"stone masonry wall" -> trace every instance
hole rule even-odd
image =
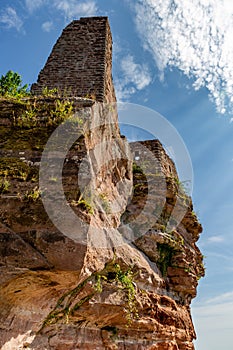
[[[44,67],[39,74],[37,83],[33,84],[31,89],[34,94],[40,94],[43,88],[46,87],[50,89],[57,88],[61,91],[69,95],[83,97],[91,97],[100,102],[115,102],[116,100],[112,79],[112,38],[109,23],[107,17],[91,17],[73,21],[63,30],[62,34],[57,41]]]
[[[150,140],[135,142],[130,143],[130,148],[134,155],[134,160],[139,161],[139,163],[143,163],[143,162],[148,160],[149,162],[148,166],[150,167],[150,161],[151,157],[155,156],[158,162],[158,171],[163,173],[166,176],[170,176],[174,178],[178,178],[178,176],[175,165],[172,159],[168,156],[163,147],[160,141],[156,139],[152,140]]]

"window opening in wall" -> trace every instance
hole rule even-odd
[[[140,156],[139,151],[135,151],[135,155],[134,158],[135,160],[139,160],[140,158]]]

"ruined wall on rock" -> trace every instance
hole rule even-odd
[[[69,95],[83,97],[91,97],[100,102],[114,102],[116,101],[113,83],[112,82],[112,38],[109,23],[107,17],[91,17],[73,21],[65,28],[54,46],[50,55],[44,67],[39,74],[37,83],[33,84],[31,89],[34,94],[40,94],[43,88],[48,87],[49,89],[58,88],[58,90],[64,92]]]
[[[146,162],[148,161],[148,166],[150,166],[150,162],[152,158],[156,158],[157,162],[158,172],[162,172],[165,176],[169,176],[174,178],[178,178],[178,176],[175,165],[173,161],[167,154],[164,148],[161,143],[157,138],[153,140],[148,140],[144,141],[132,142],[130,144],[131,151],[133,152],[134,160],[146,166]]]

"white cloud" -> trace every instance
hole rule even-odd
[[[42,30],[46,32],[50,32],[52,30],[53,26],[53,22],[51,21],[47,21],[43,23],[42,26]]]
[[[233,42],[232,38],[233,32],[233,4],[232,0],[195,0],[191,1],[183,0],[137,0],[134,5],[136,26],[143,42],[144,48],[151,52],[160,71],[163,72],[167,66],[179,67],[186,75],[195,79],[194,88],[198,90],[201,86],[205,86],[209,91],[211,99],[215,102],[218,112],[224,113],[233,109]]]
[[[208,238],[208,242],[213,243],[219,243],[224,241],[224,237],[220,235],[215,235],[217,236],[212,236]]]
[[[116,94],[118,102],[123,101],[129,100],[132,95],[136,93],[136,89],[134,87],[130,87],[126,84],[120,79],[115,79],[114,81],[115,91],[116,89]]]
[[[130,98],[130,96],[143,89],[151,83],[152,79],[148,66],[144,64],[135,63],[134,57],[129,54],[124,57],[121,61],[120,67],[121,73],[120,79],[116,80],[115,84],[116,86],[116,92],[118,100],[126,100]]]
[[[56,9],[61,11],[65,16],[68,21],[77,17],[88,16],[92,16],[96,15],[97,11],[97,9],[96,2],[91,0],[83,2],[81,2],[77,0],[54,0],[53,4]]]
[[[19,16],[18,15],[15,9],[11,7],[8,7],[4,10],[3,10],[0,16],[0,23],[2,23],[6,25],[8,29],[14,28],[15,29],[18,31],[21,31],[23,26],[23,22]]]
[[[226,349],[230,349],[232,342],[233,308],[233,292],[229,292],[217,296],[208,300],[204,303],[199,304],[192,307],[192,313],[195,327],[198,337],[198,341],[196,345],[197,350],[202,348],[204,349],[219,350],[219,344],[221,344],[221,348]]]
[[[223,303],[225,304],[231,302],[233,303],[233,291],[231,292],[224,293],[222,294],[207,300],[206,303],[207,304],[223,304]]]
[[[46,2],[46,0],[25,0],[25,4],[29,12],[31,13],[43,6]]]
[[[45,0],[25,0],[25,4],[27,9],[28,9],[29,13],[32,13],[40,8],[45,5],[54,8],[62,13],[65,17],[67,21],[71,20],[78,17],[85,16],[92,16],[96,14],[97,12],[97,8],[95,0],[79,1],[81,0],[49,0],[51,1]]]
[[[144,64],[139,64],[134,62],[134,58],[132,55],[128,55],[122,59],[121,64],[122,71],[124,75],[125,80],[135,85],[138,90],[141,90],[147,86],[151,83],[151,78],[148,67]]]

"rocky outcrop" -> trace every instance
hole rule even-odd
[[[194,350],[193,341],[195,334],[190,313],[190,301],[195,297],[198,280],[204,273],[201,253],[195,244],[202,229],[193,210],[191,198],[186,195],[178,180],[174,164],[166,154],[161,144],[156,139],[140,145],[149,150],[148,157],[154,156],[155,166],[151,167],[146,154],[142,157],[139,144],[132,144],[130,148],[125,138],[120,136],[116,110],[87,99],[76,99],[38,98],[34,97],[21,102],[1,101],[0,129],[2,134],[1,145],[1,180],[0,273],[0,349],[121,349]],[[65,155],[61,182],[54,166],[67,145],[66,141],[67,129],[69,135],[78,135]],[[52,148],[41,158],[46,143],[61,122],[66,126],[54,135],[59,138],[56,151]],[[39,167],[42,163],[47,165],[43,175],[46,183],[39,181]],[[59,191],[61,183],[64,191],[65,204]]]
[[[116,105],[98,103],[116,101],[111,74],[112,39],[107,17],[97,17],[74,21],[64,29],[36,83],[32,86],[33,96],[22,99],[0,99],[1,158],[0,163],[0,275],[0,346],[2,350],[36,349],[40,350],[107,349],[193,350],[194,329],[190,313],[190,302],[195,297],[198,279],[204,275],[202,256],[196,244],[202,229],[193,210],[191,198],[187,195],[178,178],[174,163],[168,156],[158,140],[129,144],[119,131]]]

